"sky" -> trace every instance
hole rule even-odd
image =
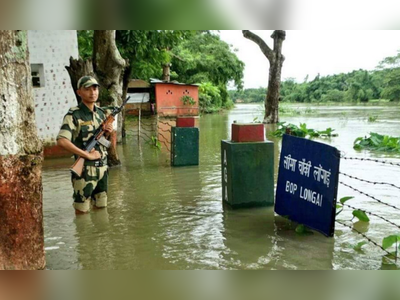
[[[323,30],[319,31],[303,30],[288,30],[283,45],[283,53],[285,57],[282,72],[282,80],[293,78],[298,82],[303,82],[307,74],[312,81],[319,74],[323,76],[349,72],[360,69],[373,70],[386,57],[395,56],[400,48],[400,30]],[[244,78],[244,88],[253,88],[266,87],[268,83],[268,77],[269,63],[257,44],[243,37],[240,30],[220,30],[220,38],[238,50],[237,57],[245,63]],[[269,47],[273,49],[272,30],[252,30],[267,43]]]

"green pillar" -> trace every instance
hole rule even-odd
[[[274,204],[274,151],[273,142],[269,141],[261,142],[249,142],[239,143],[223,140],[221,142],[221,157],[222,173],[223,201],[233,208],[261,206],[270,206]]]
[[[195,127],[172,127],[171,134],[171,166],[178,166],[199,165],[199,129]]]

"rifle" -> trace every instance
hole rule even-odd
[[[112,124],[115,119],[116,115],[121,112],[122,109],[130,98],[130,96],[122,103],[123,104],[119,107],[114,108],[110,115],[104,120],[100,126],[95,132],[94,134],[85,145],[85,147],[83,150],[89,153],[98,144],[100,144],[109,149],[111,142],[107,140],[104,136],[105,132],[103,128],[108,124]],[[77,175],[77,176],[81,177],[84,165],[85,159],[79,155],[74,164],[71,166],[70,171]]]

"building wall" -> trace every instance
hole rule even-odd
[[[189,85],[165,84],[159,83],[155,84],[156,106],[156,110],[158,115],[163,116],[182,116],[186,115],[191,116],[195,116],[199,115],[198,94],[198,87]],[[181,97],[187,95],[191,97],[197,102],[193,105],[184,105],[181,99]]]
[[[45,157],[48,152],[51,156],[57,155],[57,150],[50,148],[56,144],[56,138],[64,116],[71,107],[78,105],[74,94],[69,75],[65,67],[69,65],[69,59],[71,56],[76,59],[78,58],[78,49],[77,34],[76,30],[28,30],[28,46],[32,70],[38,66],[42,66],[41,75],[45,78],[41,78],[41,87],[33,87],[34,96],[36,120],[39,138],[43,141],[45,148]]]

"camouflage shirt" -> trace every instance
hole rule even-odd
[[[76,146],[81,149],[84,149],[87,141],[94,135],[95,131],[99,128],[101,124],[106,118],[106,111],[102,108],[95,106],[93,113],[82,101],[78,106],[70,108],[68,112],[64,117],[62,125],[57,137],[57,140],[61,138],[65,138],[69,140]],[[107,152],[105,147],[99,144],[95,146],[95,150],[99,151],[101,155],[103,160],[105,160],[107,156]],[[77,158],[76,154],[74,158]]]

